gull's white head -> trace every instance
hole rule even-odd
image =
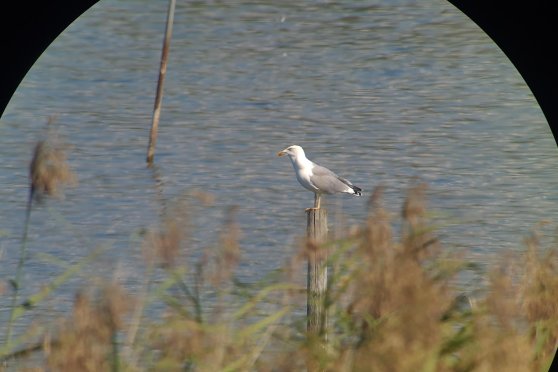
[[[297,145],[292,145],[277,153],[277,156],[282,156],[287,155],[292,159],[301,158],[305,158],[305,154],[303,148]]]

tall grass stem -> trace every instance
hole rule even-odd
[[[28,233],[33,199],[34,195],[34,189],[31,185],[27,203],[26,212],[23,235],[20,247],[20,255],[15,277],[12,283],[13,293],[9,320],[8,324],[5,345],[9,344],[11,340],[16,312],[16,306],[19,295],[19,292],[22,282],[23,269],[27,253],[27,247]]]

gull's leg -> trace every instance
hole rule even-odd
[[[320,208],[320,195],[319,193],[315,193],[314,196],[314,207],[312,208],[306,208],[306,211],[312,210],[316,210]]]

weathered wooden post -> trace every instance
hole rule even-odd
[[[174,12],[176,0],[169,0],[169,4],[167,16],[167,20],[160,65],[159,77],[157,86],[156,95],[152,119],[152,123],[150,132],[148,148],[146,160],[150,167],[153,163],[158,132],[158,128],[163,92],[163,87],[166,74],[169,49],[172,32],[174,16]]]
[[[311,334],[317,335],[326,338],[327,324],[327,314],[325,306],[325,299],[327,288],[328,275],[327,270],[327,248],[322,245],[327,239],[327,211],[323,208],[317,209],[307,209],[307,216],[308,261],[307,286],[307,331]]]

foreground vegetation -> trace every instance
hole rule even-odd
[[[118,282],[110,282],[76,293],[72,312],[55,324],[31,327],[16,339],[11,336],[14,321],[30,311],[62,283],[101,253],[97,251],[74,265],[32,297],[19,301],[18,296],[25,260],[26,231],[22,239],[21,259],[12,288],[13,307],[0,353],[4,368],[58,371],[179,371],[292,371],[305,370],[338,371],[547,371],[558,345],[558,273],[556,247],[541,247],[537,230],[525,240],[525,252],[509,258],[485,275],[489,286],[482,296],[472,299],[455,290],[456,276],[472,266],[443,248],[431,227],[426,210],[423,184],[410,189],[401,213],[401,232],[395,237],[390,216],[381,203],[381,189],[377,189],[369,199],[369,218],[356,228],[319,246],[303,243],[291,259],[260,283],[249,285],[239,283],[234,274],[242,253],[239,242],[240,229],[235,219],[235,209],[228,210],[217,247],[200,255],[194,261],[183,254],[189,242],[188,206],[180,204],[145,234],[142,246],[147,269],[143,288],[136,293],[128,293]],[[297,273],[304,272],[307,254],[315,250],[329,251],[330,281],[325,303],[328,312],[327,329],[322,335],[308,334],[303,313],[307,296]],[[37,146],[31,169],[31,187],[28,214],[38,195],[48,196],[72,178],[57,144],[50,142]],[[161,311],[145,310],[155,304]]]

